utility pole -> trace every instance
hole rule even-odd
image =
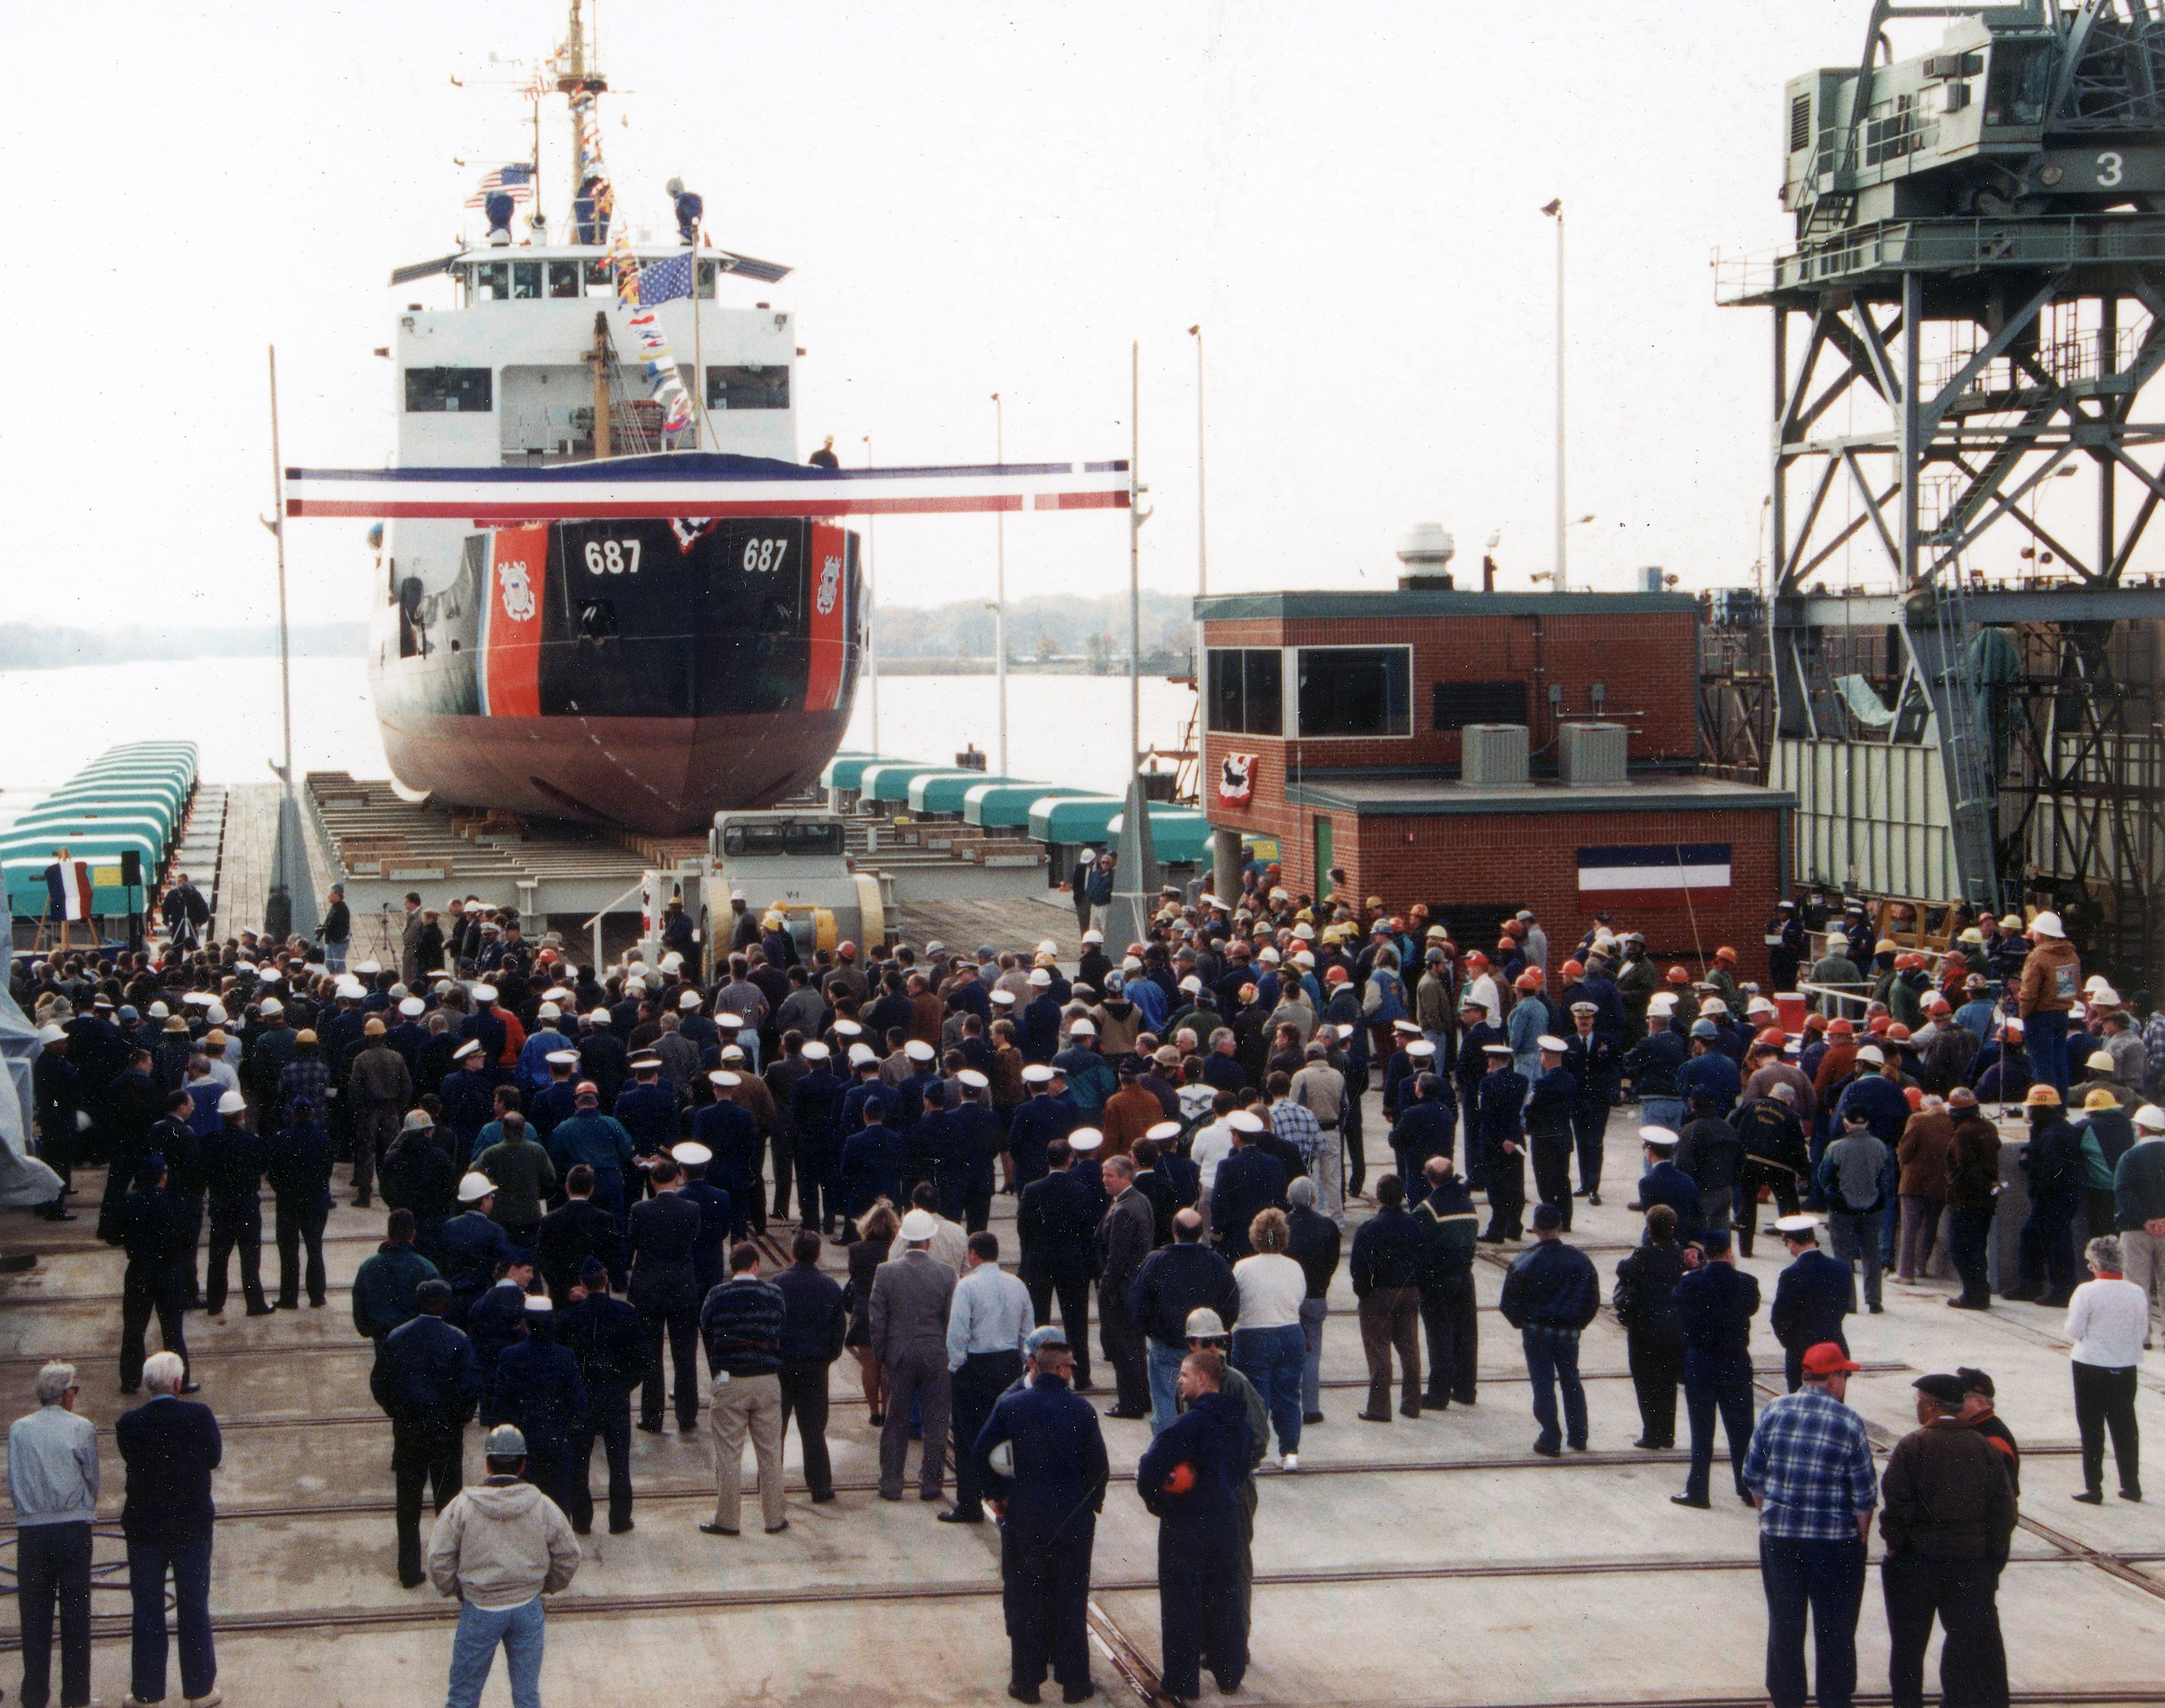
[[[995,625],[996,673],[998,713],[998,775],[1007,776],[1009,763],[1008,661],[1004,624],[1004,512],[996,513],[997,540]],[[1003,408],[1000,393],[990,394],[996,409],[996,465],[1003,465]]]
[[[275,539],[278,593],[283,763],[273,767],[281,778],[282,789],[264,929],[281,941],[291,934],[313,938],[319,922],[296,793],[292,730],[287,583],[283,530],[283,474],[279,431],[275,345],[268,348],[271,452],[273,467],[274,515],[265,522]]]
[[[1130,569],[1130,720],[1131,777],[1140,772],[1143,752],[1140,734],[1140,529],[1150,514],[1140,508],[1140,498],[1148,488],[1140,482],[1140,434],[1139,423],[1140,367],[1139,340],[1131,342]]]
[[[1562,199],[1557,198],[1541,210],[1556,222],[1556,301],[1555,505],[1555,552],[1552,590],[1560,593],[1567,589],[1566,456],[1565,314],[1565,224]]]

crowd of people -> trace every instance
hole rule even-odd
[[[1740,1495],[1762,1509],[1773,1625],[1797,1630],[1794,1679],[1768,1660],[1777,1708],[1803,1701],[1802,1606],[1819,1621],[1821,1702],[1846,1701],[1825,1647],[1878,1489],[1845,1461],[1842,1521],[1794,1458],[1831,1456],[1851,1311],[1883,1310],[1882,1273],[1925,1273],[1946,1223],[1965,1308],[1989,1308],[1987,1253],[2002,1185],[1994,1101],[2028,1110],[2022,1262],[2002,1295],[2068,1309],[2087,1498],[2100,1497],[2108,1431],[2126,1499],[2140,1498],[2132,1400],[2165,1239],[2165,1019],[2083,974],[2054,915],[1966,927],[1944,956],[1871,937],[1859,904],[1815,960],[1792,903],[1769,922],[1763,987],[1725,946],[1694,969],[1601,918],[1565,953],[1526,909],[1471,949],[1428,910],[1292,896],[1259,868],[1235,899],[1167,890],[1146,939],[1113,952],[1093,927],[1071,969],[1055,945],[813,949],[741,904],[703,949],[673,908],[656,952],[598,969],[469,897],[432,914],[410,896],[396,962],[348,960],[346,936],[14,962],[14,995],[42,1029],[34,1078],[41,1152],[63,1182],[46,1215],[70,1218],[75,1166],[106,1166],[97,1231],[127,1254],[117,1373],[122,1391],[192,1405],[187,1314],[223,1315],[233,1261],[247,1313],[323,1307],[334,1167],[349,1164],[353,1206],[385,1209],[384,1241],[353,1278],[353,1326],[374,1345],[370,1389],[392,1424],[398,1582],[461,1597],[451,1701],[476,1701],[498,1642],[520,1693],[539,1675],[542,1595],[567,1583],[593,1517],[592,1452],[603,1445],[610,1534],[634,1529],[631,1431],[709,1435],[718,1497],[707,1535],[740,1535],[748,1437],[762,1531],[786,1531],[782,1444],[793,1419],[813,1501],[831,1501],[829,1370],[851,1352],[878,1437],[880,1498],[918,1494],[955,1525],[1000,1517],[1014,1698],[1090,1694],[1082,1615],[1094,1523],[1109,1480],[1087,1331],[1094,1296],[1112,1417],[1149,1421],[1137,1494],[1158,1520],[1166,1688],[1237,1687],[1246,1667],[1257,1467],[1298,1472],[1303,1431],[1323,1421],[1320,1373],[1332,1283],[1347,1268],[1370,1381],[1360,1421],[1409,1420],[1478,1402],[1477,1252],[1514,1245],[1501,1300],[1530,1373],[1541,1456],[1589,1445],[1578,1341],[1604,1302],[1593,1263],[1569,1241],[1576,1199],[1600,1205],[1612,1111],[1636,1100],[1641,1152],[1628,1188],[1646,1231],[1614,1284],[1648,1449],[1672,1447],[1681,1386],[1693,1456],[1680,1505],[1707,1507],[1718,1417]],[[1960,1424],[1994,1437],[1990,1458],[1919,1447],[1884,1515],[1890,1544],[1949,1521],[1930,1493],[1941,1474],[1978,1481],[1979,1552],[1918,1557],[2004,1560],[2000,1502],[1973,1467],[2014,1474],[2011,1435],[1992,1421],[1990,1378],[1968,1370],[1918,1389],[1921,1435]],[[1764,1196],[1790,1255],[1769,1310],[1792,1391],[1755,1421],[1747,1345],[1759,1290],[1736,1259],[1751,1254]],[[217,1700],[193,1553],[164,1542],[142,1569],[175,1577],[186,1697]],[[55,1541],[40,1595],[61,1606],[64,1705],[73,1691],[75,1556]],[[1904,1569],[1904,1632],[1961,1600],[1933,1571]],[[155,1650],[139,1631],[134,1697],[163,1695],[163,1616]],[[479,1419],[490,1477],[461,1493],[466,1429]],[[26,1455],[75,1452],[80,1468],[79,1429],[45,1421]],[[264,1181],[273,1194],[276,1289],[262,1274]],[[2072,1234],[2087,1219],[2093,1282],[2077,1286]],[[1000,1196],[1014,1194],[1014,1251],[990,1226]],[[1801,985],[1810,999],[1792,1028],[1773,999]],[[1836,1574],[1813,1549],[1856,1543]]]

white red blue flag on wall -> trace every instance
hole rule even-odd
[[[1718,903],[1727,899],[1731,884],[1731,845],[1667,845],[1583,848],[1577,850],[1580,910],[1589,913],[1613,909],[1683,908],[1702,902]]]

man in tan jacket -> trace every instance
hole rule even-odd
[[[2070,1011],[2081,996],[2082,977],[2079,957],[2068,939],[2057,913],[2048,911],[2039,913],[2030,925],[2035,946],[2023,962],[2018,986],[2018,1014],[2025,1023],[2025,1037],[2036,1082],[2052,1084],[2065,1099],[2070,1083],[2068,1045]]]

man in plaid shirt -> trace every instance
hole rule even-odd
[[[1304,1167],[1313,1173],[1322,1139],[1320,1125],[1313,1112],[1291,1096],[1290,1077],[1281,1073],[1270,1075],[1267,1085],[1274,1099],[1268,1111],[1272,1130],[1277,1139],[1291,1144],[1298,1150]]]
[[[1861,1368],[1832,1342],[1804,1351],[1801,1389],[1772,1402],[1759,1418],[1742,1469],[1743,1481],[1761,1515],[1761,1563],[1768,1613],[1766,1683],[1773,1708],[1802,1708],[1809,1694],[1803,1644],[1808,1610],[1814,1630],[1819,1708],[1851,1708],[1857,1674],[1855,1634],[1866,1577],[1866,1541],[1877,1498],[1877,1480],[1863,1422],[1844,1402],[1847,1374]]]
[[[328,1065],[320,1058],[317,1033],[306,1028],[296,1035],[294,1057],[281,1070],[277,1089],[276,1112],[280,1127],[293,1125],[292,1109],[297,1103],[305,1101],[327,1121],[330,1077]]]

